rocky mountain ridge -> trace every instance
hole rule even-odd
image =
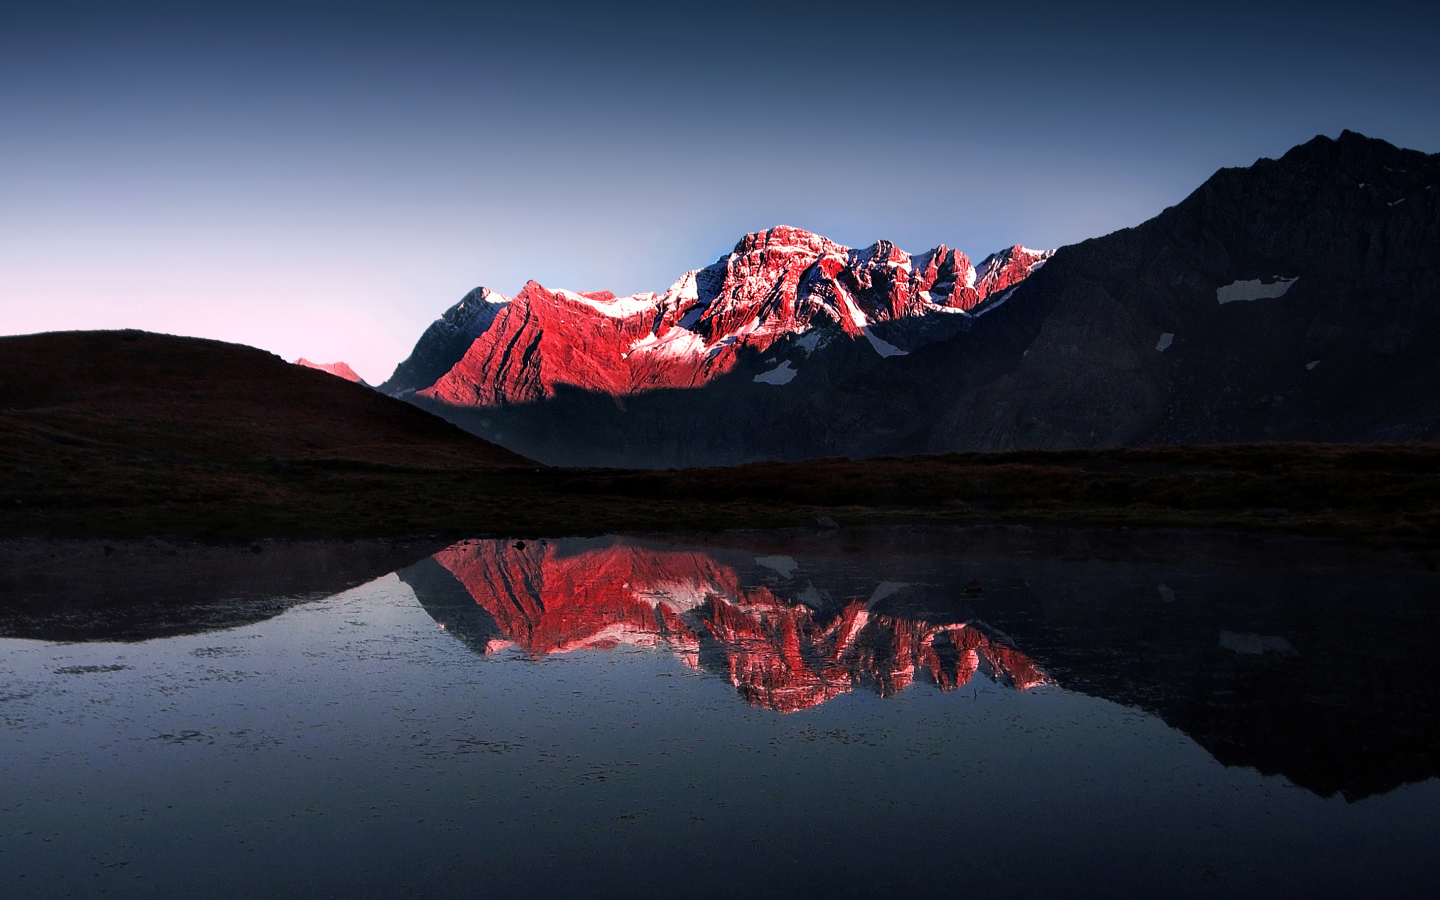
[[[797,229],[778,228],[748,236],[716,264],[685,276],[663,294],[623,298],[549,290],[532,282],[511,302],[483,290],[445,314],[386,388],[478,435],[551,464],[669,467],[898,453],[1280,440],[1345,442],[1440,440],[1440,158],[1347,132],[1336,139],[1320,136],[1276,159],[1218,172],[1185,200],[1139,226],[1043,254],[1017,247],[977,265],[947,247],[910,257],[884,241],[858,252]]]
[[[781,339],[803,339],[818,327],[831,326],[851,340],[865,340],[881,357],[905,353],[876,335],[875,324],[937,313],[966,313],[1021,281],[1051,256],[1016,245],[973,265],[965,254],[943,246],[912,257],[886,240],[857,251],[806,231],[783,226],[744,236],[732,252],[709,267],[686,273],[664,292],[617,297],[608,292],[553,290],[531,281],[513,300],[479,287],[432,325],[413,353],[381,388],[399,397],[409,393],[457,407],[498,407],[552,399],[561,385],[622,397],[655,390],[699,388],[734,369],[743,352],[763,353]]]

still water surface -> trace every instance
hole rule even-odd
[[[153,608],[109,608],[46,618],[36,593],[13,581],[0,659],[0,891],[5,897],[363,897],[454,896],[921,897],[1000,890],[1024,896],[1311,896],[1422,895],[1440,875],[1440,768],[1437,764],[1437,576],[1420,561],[1306,543],[1217,536],[888,531],[730,535],[697,544],[628,539],[461,542],[339,594],[290,598],[228,624],[212,598],[155,617]],[[198,564],[182,555],[144,563],[171,567],[177,597]],[[84,580],[103,595],[107,559],[95,547]]]

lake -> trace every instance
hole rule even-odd
[[[11,542],[0,551],[0,892],[6,897],[914,897],[1000,891],[1019,896],[1428,896],[1440,867],[1440,579],[1433,556],[1282,537],[1106,530],[876,528],[635,537],[189,546],[160,542]]]

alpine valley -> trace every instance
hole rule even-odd
[[[381,388],[504,447],[547,464],[666,468],[836,456],[1264,441],[1380,442],[1436,440],[1440,432],[1440,159],[1346,131],[1336,141],[1323,136],[1245,169],[1221,169],[1185,200],[1135,228],[1048,252],[1014,246],[976,263],[944,245],[912,256],[884,240],[857,250],[789,226],[749,234],[713,265],[686,273],[664,292],[630,296],[552,289],[531,281],[513,298],[477,287],[433,324]]]

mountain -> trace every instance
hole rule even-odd
[[[428,328],[412,354],[380,388],[452,420],[468,430],[551,462],[657,465],[733,462],[772,456],[799,458],[825,454],[812,433],[781,427],[772,436],[799,442],[792,448],[750,447],[762,430],[751,411],[756,392],[782,401],[776,418],[792,419],[793,389],[775,398],[776,388],[788,386],[807,357],[834,360],[844,353],[857,357],[851,369],[897,357],[951,335],[967,321],[1006,301],[1012,288],[1047,262],[1051,253],[1014,246],[973,265],[967,255],[943,246],[912,256],[883,241],[858,251],[797,228],[780,227],[748,235],[714,265],[686,273],[665,292],[618,298],[607,292],[577,293],[530,283],[512,300],[480,287]],[[729,438],[689,438],[686,433],[724,430]],[[722,428],[724,406],[737,427]],[[625,415],[638,404],[642,416]]]
[[[783,712],[804,710],[862,686],[889,697],[921,678],[949,691],[965,685],[977,674],[1025,690],[1046,680],[1029,659],[973,622],[929,622],[908,616],[884,614],[872,608],[888,594],[883,583],[870,598],[828,603],[814,588],[778,582],[771,587],[743,587],[737,570],[704,551],[649,546],[615,538],[529,542],[479,540],[463,541],[398,574],[445,630],[484,655],[514,648],[533,658],[579,650],[606,650],[621,645],[668,649],[693,669],[705,665],[723,671],[749,704]],[[784,569],[794,561],[777,557],[755,561]]]
[[[1440,159],[1346,131],[1337,141],[1323,136],[1249,168],[1220,170],[1187,199],[1140,226],[1044,254],[1017,247],[974,265],[946,247],[910,257],[884,241],[858,252],[797,229],[778,228],[748,236],[716,264],[684,276],[663,294],[620,298],[547,289],[532,282],[511,302],[483,290],[490,322],[463,327],[449,311],[390,381],[414,403],[518,452],[548,463],[662,467],[922,452],[1281,440],[1370,442],[1440,438],[1440,197]]]
[[[859,252],[799,229],[781,227],[743,237],[732,252],[710,267],[686,273],[662,294],[647,293],[619,298],[608,292],[581,293],[548,289],[532,281],[506,306],[492,293],[485,294],[492,321],[433,384],[419,388],[421,397],[459,407],[496,407],[552,399],[561,384],[621,398],[653,390],[698,388],[735,369],[742,352],[762,353],[781,340],[799,338],[823,326],[834,326],[851,341],[864,339],[882,356],[904,353],[874,334],[874,324],[942,312],[963,313],[1025,277],[1050,255],[1017,247],[987,259],[977,270],[963,253],[942,247],[914,257],[883,241]],[[430,328],[438,337],[422,341],[424,358],[439,361],[440,333],[458,337],[443,346],[459,348],[459,336],[479,329],[459,327],[459,314],[478,307],[469,297],[450,312],[457,314],[454,325],[443,318]],[[784,383],[790,369],[771,375],[772,383]]]
[[[325,363],[318,363],[302,358],[296,360],[294,364],[300,366],[325,372],[353,383],[366,384],[356,372],[345,362]]]
[[[1020,287],[1008,305],[979,325],[954,351],[995,361],[959,367],[962,388],[933,426],[925,447],[935,450],[1200,443],[1267,440],[1356,441],[1434,440],[1440,433],[1440,159],[1346,131],[1337,141],[1320,136],[1275,160],[1263,159],[1247,169],[1222,169],[1185,200],[1140,226],[1060,250],[1045,269]]]
[[[390,378],[379,386],[379,390],[392,396],[401,397],[432,385],[464,357],[473,342],[490,327],[499,311],[508,305],[509,299],[480,286],[449,309],[423,333],[410,356],[399,364]]]

